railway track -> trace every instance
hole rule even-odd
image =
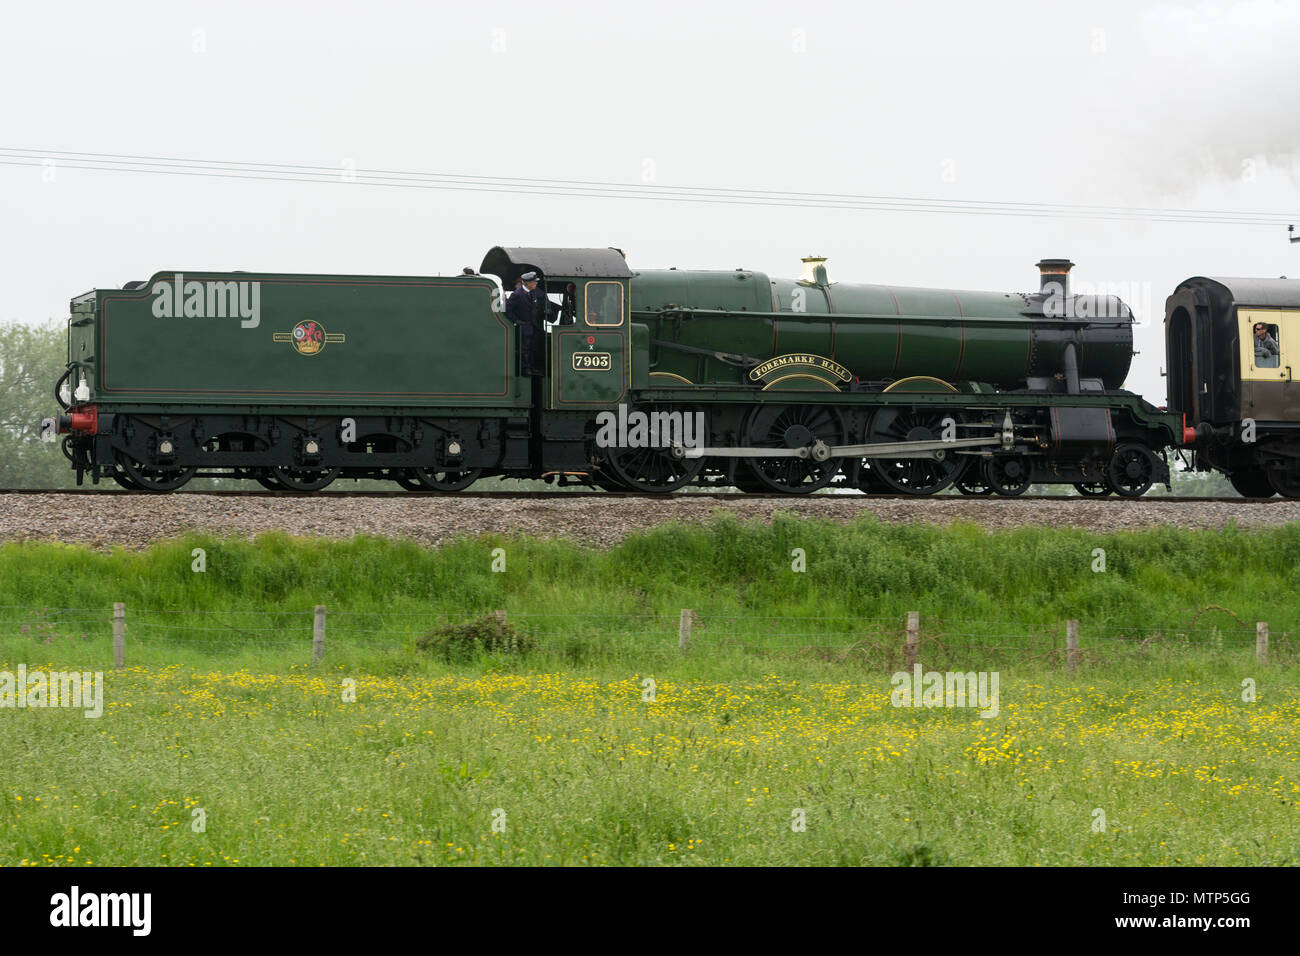
[[[160,494],[116,488],[78,488],[74,489],[0,489],[0,495],[105,496],[175,499],[190,497],[346,499],[372,498],[376,499],[453,498],[499,500],[503,501],[597,499],[603,498],[653,500],[804,501],[824,502],[839,499],[859,502],[865,500],[917,502],[924,500],[996,502],[1066,502],[1192,504],[1216,503],[1249,504],[1285,504],[1289,498],[1198,497],[1165,495],[1128,498],[1119,496],[1089,497],[1078,495],[1021,495],[1012,497],[948,495],[923,496],[856,493],[852,492],[808,495],[771,494],[740,492],[679,492],[669,495],[632,492],[580,491],[546,491],[542,492],[514,491],[466,491],[453,493],[395,490],[321,491],[315,492],[256,490],[197,489]]]

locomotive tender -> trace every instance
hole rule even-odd
[[[55,423],[76,474],[148,491],[173,491],[196,475],[245,478],[274,489],[317,490],[339,477],[388,479],[408,488],[456,492],[489,475],[586,483],[612,490],[667,492],[694,483],[797,495],[830,486],[924,496],[955,486],[967,494],[1020,495],[1033,483],[1071,483],[1085,493],[1136,496],[1170,477],[1165,450],[1201,436],[1183,422],[1198,406],[1181,401],[1167,412],[1122,389],[1132,356],[1133,316],[1115,297],[1069,294],[1069,261],[1043,259],[1038,290],[1027,294],[920,289],[833,282],[821,258],[805,258],[802,278],[784,281],[756,271],[632,270],[619,249],[492,248],[478,275],[447,278],[167,272],[120,289],[97,289],[71,301],[68,368],[54,389],[64,410]],[[542,376],[520,375],[518,332],[506,318],[502,295],[525,272],[535,272],[563,318],[547,330]],[[687,413],[704,424],[700,440],[602,441],[601,415]]]

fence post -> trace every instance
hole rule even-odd
[[[1267,664],[1269,632],[1268,622],[1257,622],[1256,629],[1256,654],[1257,662],[1262,665]]]
[[[325,639],[326,605],[316,605],[314,611],[312,657],[313,663],[319,663],[323,658]]]
[[[910,672],[917,665],[919,658],[919,611],[911,611],[907,613],[905,655],[905,666]]]
[[[1066,621],[1066,652],[1068,673],[1072,675],[1076,673],[1078,661],[1078,619],[1071,619]]]
[[[113,652],[115,669],[122,669],[125,665],[125,603],[116,601],[113,606]]]
[[[691,630],[693,615],[694,613],[692,609],[682,609],[680,613],[679,626],[679,649],[682,653],[687,651],[691,635]]]
[[[497,610],[493,612],[493,616],[500,624],[504,625],[507,620],[507,614],[506,610]]]

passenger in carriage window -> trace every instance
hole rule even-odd
[[[1279,347],[1276,337],[1276,326],[1271,328],[1264,323],[1255,323],[1254,331],[1255,366],[1261,368],[1274,368],[1279,367]]]

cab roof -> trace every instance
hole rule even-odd
[[[632,275],[622,252],[615,248],[572,248],[498,247],[491,249],[485,256],[479,269],[481,273],[497,276],[507,288],[523,273],[537,271],[548,277],[627,278]]]

